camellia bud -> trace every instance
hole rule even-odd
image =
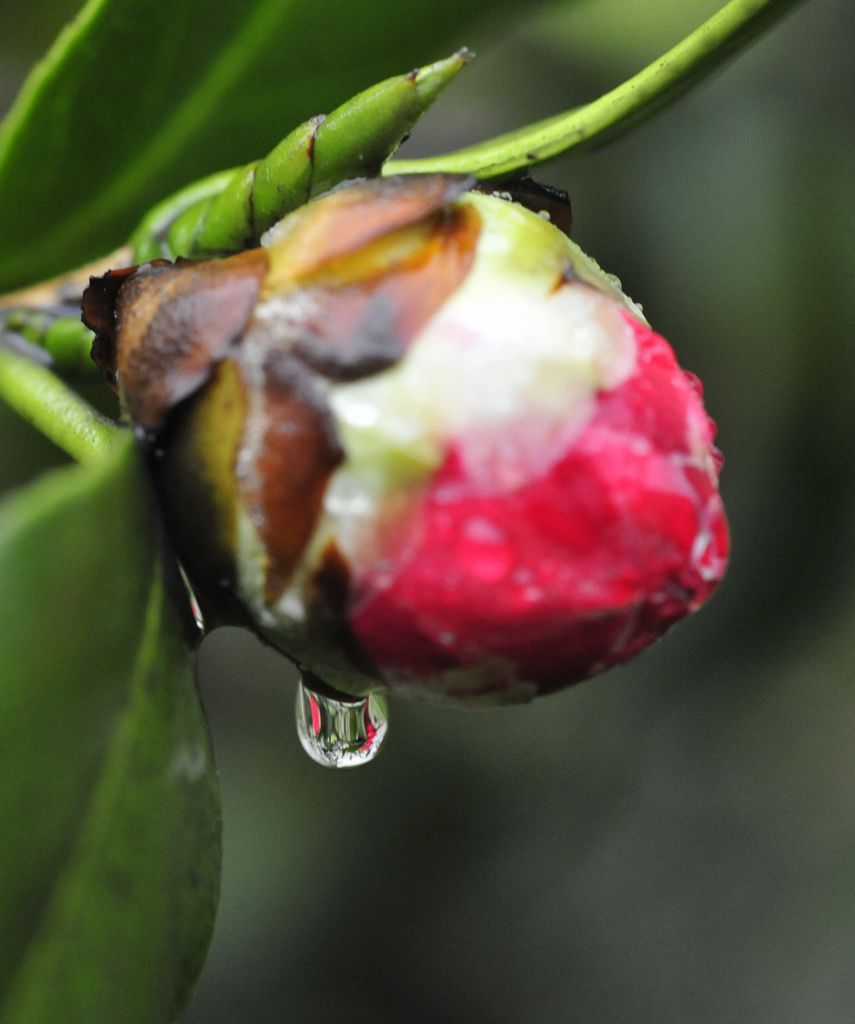
[[[720,460],[697,380],[680,369],[670,348],[614,283],[550,222],[512,201],[468,191],[468,179],[431,175],[351,182],[295,211],[268,232],[263,247],[221,260],[149,264],[94,280],[85,298],[85,318],[98,333],[95,357],[117,384],[128,415],[157,451],[156,468],[176,545],[192,581],[209,606],[235,604],[267,638],[334,688],[357,694],[378,686],[416,689],[447,697],[520,700],[576,682],[636,654],[708,597],[726,569],[728,534],[717,486]]]

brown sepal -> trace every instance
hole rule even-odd
[[[82,295],[82,322],[96,334],[92,346],[92,359],[101,370],[112,387],[116,388],[117,365],[116,344],[116,305],[119,292],[123,285],[141,268],[137,265],[109,271],[100,277],[90,277],[89,284]],[[166,265],[168,261],[155,261],[154,265]]]
[[[214,366],[238,342],[253,310],[268,265],[265,250],[254,249],[223,260],[181,261],[174,265],[145,267],[124,285],[117,299],[117,365],[120,389],[133,422],[154,433],[162,427],[170,410],[208,380]]]
[[[507,199],[535,213],[547,213],[551,223],[569,237],[572,229],[572,208],[569,194],[563,189],[540,183],[529,177],[499,183],[494,182],[477,184],[472,190],[481,193]]]
[[[335,381],[351,381],[376,373],[400,361],[414,337],[461,284],[472,266],[480,230],[480,218],[473,207],[464,206],[443,211],[433,216],[423,237],[403,258],[387,266],[380,257],[374,266],[369,257],[355,257],[352,275],[346,262],[334,281],[320,280],[297,287],[288,322],[295,353],[313,370]]]
[[[208,381],[213,367],[238,342],[253,310],[267,267],[266,250],[254,249],[223,260],[155,262],[108,273],[92,280],[84,296],[84,322],[97,333],[93,356],[111,381],[116,382],[132,422],[146,431],[154,434],[162,428],[171,409]]]
[[[470,189],[474,179],[463,175],[428,174],[366,179],[343,185],[311,202],[290,216],[285,233],[270,246],[271,270],[265,290],[275,292],[282,284],[314,272],[323,266],[358,250],[380,237],[426,219]]]
[[[330,540],[321,552],[317,567],[309,579],[307,601],[310,622],[320,635],[339,646],[346,653],[351,664],[366,675],[377,676],[379,671],[357,640],[348,624],[347,618],[351,588],[351,572],[347,560],[336,543]]]
[[[267,556],[265,600],[272,605],[285,588],[313,532],[322,509],[325,490],[330,477],[344,457],[337,438],[331,412],[322,391],[312,379],[311,373],[295,357],[274,350],[265,358],[262,402],[257,394],[247,421],[244,437],[244,455],[250,468],[238,478],[242,499],[258,531]]]

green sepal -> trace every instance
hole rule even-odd
[[[168,258],[189,257],[199,255],[195,242],[202,230],[204,223],[215,197],[212,196],[202,200],[183,212],[171,225],[168,230],[163,255]]]
[[[194,182],[169,196],[150,209],[139,223],[130,237],[129,242],[133,250],[133,260],[138,263],[169,257],[167,235],[183,213],[222,192],[235,173],[234,168],[216,173]]]
[[[257,238],[283,215],[280,211],[296,209],[308,199],[312,191],[312,156],[318,131],[325,120],[322,114],[306,122],[290,133],[258,166],[255,176],[255,188],[253,196],[255,229]]]
[[[154,258],[202,257],[224,255],[258,244],[261,235],[279,219],[311,198],[350,178],[376,175],[429,106],[469,59],[468,51],[462,51],[418,70],[386,80],[356,95],[325,117],[315,117],[296,128],[263,159],[230,173],[210,177],[175,194],[146,215],[131,239],[138,262]]]
[[[170,242],[178,253],[183,248],[189,246],[193,255],[227,253],[240,251],[251,246],[255,236],[253,220],[253,197],[258,164],[251,164],[234,175],[227,187],[218,195],[204,202],[201,217],[196,219],[196,226],[186,243],[182,244],[176,240],[174,233],[170,231]],[[185,216],[192,218],[192,210]]]
[[[314,147],[314,169],[311,195],[321,194],[348,178],[376,176],[418,120],[470,57],[466,51],[461,51],[451,57],[411,73],[387,80],[364,91],[332,112],[318,129]]]

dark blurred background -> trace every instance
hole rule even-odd
[[[676,107],[606,148],[554,163],[539,176],[572,192],[576,240],[624,283],[687,366],[702,376],[727,460],[722,482],[734,536],[731,573],[711,605],[631,665],[528,707],[474,712],[394,703],[388,744],[377,764],[350,773],[313,766],[299,748],[293,727],[294,675],[282,660],[237,630],[211,635],[201,653],[202,687],[217,750],[224,799],[225,855],[222,901],[210,957],[185,1018],[188,1024],[455,1024],[459,1022],[849,1024],[855,1016],[855,301],[855,11],[850,0],[809,0],[757,45]],[[588,100],[650,61],[717,8],[712,0],[576,0],[534,17],[513,32],[488,30],[478,57],[409,143],[408,156],[461,145]],[[37,0],[0,32],[0,107],[74,3]],[[1,469],[5,484],[18,483],[49,455],[27,430],[3,412],[3,435],[22,457]]]

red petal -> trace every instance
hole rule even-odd
[[[637,371],[622,385],[598,396],[595,415],[564,455],[546,474],[507,494],[486,495],[467,477],[464,462],[453,447],[433,482],[417,521],[409,522],[391,543],[382,564],[357,581],[350,623],[371,657],[385,671],[422,674],[493,658],[509,662],[544,691],[574,682],[636,653],[707,598],[724,572],[729,542],[712,457],[713,423],[705,414],[697,390],[682,373],[666,341],[629,317],[639,346]]]

